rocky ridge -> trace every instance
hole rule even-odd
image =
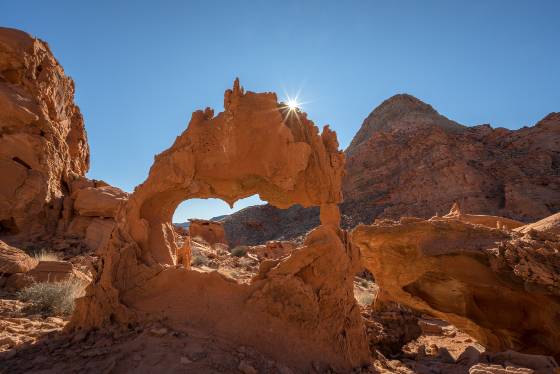
[[[460,202],[464,212],[499,216],[527,223],[542,219],[560,210],[560,113],[551,113],[533,126],[512,130],[485,125],[470,127],[463,126],[439,114],[429,105],[409,95],[400,94],[386,100],[369,115],[345,152],[347,157],[343,187],[344,201],[341,205],[342,223],[344,228],[351,228],[360,223],[371,223],[376,218],[397,219],[402,216],[430,217],[447,211],[454,202]],[[248,207],[223,219],[228,238],[236,238],[248,244],[256,244],[268,240],[294,238],[300,236],[318,224],[317,211],[296,206],[282,212],[270,206]],[[291,224],[297,216],[299,225]]]

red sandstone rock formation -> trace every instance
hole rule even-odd
[[[25,33],[14,29],[0,28],[0,173],[2,180],[0,187],[0,236],[20,237],[26,240],[55,232],[63,206],[64,196],[68,194],[68,186],[74,175],[84,175],[89,167],[89,150],[81,113],[73,101],[74,82],[66,76],[45,42],[31,37]]]
[[[190,224],[188,230],[190,237],[199,237],[203,239],[207,244],[213,245],[217,243],[228,244],[225,236],[225,232],[222,223],[214,221],[198,219],[189,219]]]
[[[126,202],[128,198],[128,194],[117,188],[110,186],[102,181],[90,180],[86,178],[75,178],[70,185],[70,197],[65,197],[65,204],[63,214],[63,218],[59,224],[63,237],[81,239],[86,246],[91,250],[95,250],[105,245],[108,241],[115,224],[114,218],[119,207]]]
[[[522,233],[528,233],[532,230],[556,235],[560,235],[560,211],[559,213],[552,215],[541,220],[521,227],[516,228],[515,231]]]
[[[263,245],[255,246],[249,248],[249,253],[256,255],[260,260],[271,259],[279,259],[285,257],[289,255],[296,249],[296,245],[294,243],[286,241],[269,241]]]
[[[224,102],[225,111],[214,116],[212,109],[194,112],[188,127],[168,150],[156,156],[147,180],[138,187],[116,214],[117,225],[109,242],[102,250],[102,266],[84,298],[79,300],[72,326],[87,328],[113,323],[124,324],[162,318],[177,329],[189,323],[236,343],[258,347],[263,353],[301,369],[308,369],[313,361],[345,371],[368,362],[369,352],[362,323],[353,295],[353,276],[358,270],[358,254],[339,228],[340,217],[337,206],[340,202],[344,155],[339,151],[335,133],[325,127],[322,133],[299,111],[289,111],[277,102],[276,94],[244,92],[237,80],[232,90],[226,90]],[[176,263],[186,249],[177,247],[171,218],[178,204],[187,199],[217,197],[231,204],[237,200],[257,193],[263,199],[280,208],[286,208],[294,204],[320,207],[322,225],[308,235],[302,248],[287,259],[261,269],[259,277],[249,284],[237,283],[216,272],[200,273]]]
[[[446,211],[453,202],[459,202],[464,213],[489,214],[526,222],[532,222],[560,211],[560,113],[551,113],[533,127],[526,127],[515,131],[502,128],[494,129],[487,125],[471,127],[464,127],[438,114],[432,107],[409,95],[397,95],[384,102],[370,114],[346,151],[347,163],[343,187],[345,201],[342,213],[351,217],[355,223],[370,223],[377,217],[397,219],[402,216],[413,216],[427,218]]]
[[[2,241],[0,241],[0,277],[6,277],[12,274],[20,273],[24,273],[30,270],[37,265],[37,260],[36,260],[28,255],[23,251],[19,249],[8,245]]]
[[[524,236],[515,232],[488,228],[484,226],[466,223],[455,219],[435,217],[431,220],[407,219],[398,222],[381,220],[370,226],[360,225],[351,233],[353,243],[359,247],[365,265],[373,274],[384,295],[391,300],[450,322],[474,337],[491,351],[510,349],[533,354],[548,354],[560,358],[560,333],[557,322],[560,315],[560,237],[547,235],[543,238],[535,230]]]
[[[534,126],[513,131],[502,128],[492,128],[488,125],[465,127],[438,114],[432,107],[409,95],[396,95],[383,103],[370,114],[346,151],[347,159],[343,187],[344,202],[341,206],[343,226],[349,228],[361,223],[369,224],[376,218],[398,219],[403,216],[429,217],[446,212],[454,202],[459,202],[464,214],[488,214],[525,222],[533,222],[560,211],[560,113],[551,113]],[[318,210],[293,207],[286,211],[280,211],[269,205],[247,208],[224,219],[226,234],[230,240],[239,240],[238,244],[259,244],[269,240],[280,239],[284,240],[299,236],[319,224]]]
[[[24,244],[35,241],[52,244],[53,238],[62,243],[65,239],[77,239],[92,251],[107,242],[114,225],[113,217],[119,205],[127,199],[127,194],[101,181],[91,181],[84,177],[89,167],[89,147],[81,113],[73,100],[74,82],[64,75],[64,71],[53,56],[46,43],[17,30],[0,28],[0,174],[2,178],[0,185],[0,236],[9,243]]]
[[[465,214],[462,212],[458,203],[454,203],[449,213],[441,218],[458,220],[463,222],[481,225],[486,226],[492,228],[504,229],[509,230],[518,228],[525,225],[522,222],[502,217],[487,215],[481,215]]]

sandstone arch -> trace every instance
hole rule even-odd
[[[79,300],[71,326],[86,328],[112,323],[132,323],[161,318],[178,329],[187,326],[202,328],[242,344],[257,346],[263,352],[299,368],[308,368],[312,361],[324,363],[341,370],[365,364],[370,356],[361,319],[352,292],[352,280],[358,265],[358,255],[339,226],[338,204],[341,200],[341,182],[345,155],[338,149],[337,135],[326,126],[321,134],[303,112],[286,112],[278,102],[275,93],[245,93],[236,79],[233,89],[225,92],[224,111],[215,117],[211,109],[194,113],[187,129],[177,138],[172,147],[157,156],[146,181],[137,187],[116,217],[117,225],[108,244],[102,251],[102,262],[99,273],[83,299]],[[199,273],[177,264],[177,252],[171,220],[175,207],[185,199],[217,197],[229,203],[254,194],[282,209],[295,204],[321,207],[321,226],[309,234],[301,251],[286,260],[264,262],[257,277],[249,285],[239,284],[217,273]]]

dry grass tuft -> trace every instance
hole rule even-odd
[[[58,282],[47,282],[35,283],[17,293],[17,297],[22,301],[31,303],[22,310],[30,314],[61,315],[69,315],[73,312],[75,299],[83,295],[86,284],[80,279],[73,277],[67,280]]]
[[[40,249],[42,250],[37,251],[32,254],[32,257],[39,261],[59,261],[60,259],[59,255],[53,252],[49,251],[45,249]]]

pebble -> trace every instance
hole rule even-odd
[[[247,362],[246,361],[242,361],[239,363],[238,370],[245,374],[258,374],[258,371],[251,365]]]
[[[160,337],[161,337],[167,334],[168,333],[168,329],[164,327],[160,328],[155,328],[150,330],[150,333],[155,336]]]
[[[192,362],[188,357],[182,356],[180,359],[180,363],[184,365],[192,363]]]

